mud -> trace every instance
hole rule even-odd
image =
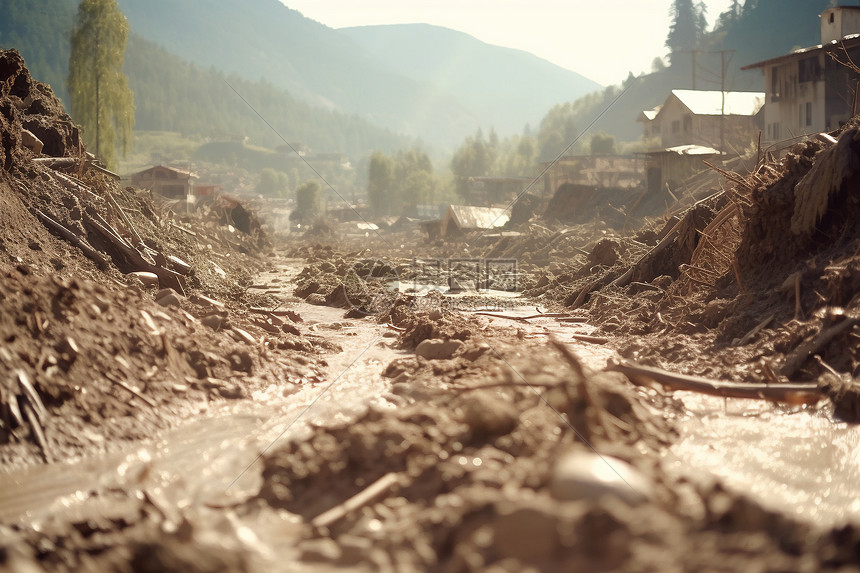
[[[0,414],[0,568],[17,571],[531,571],[620,570],[627,571],[854,570],[860,553],[857,376],[860,272],[856,196],[856,125],[846,126],[833,145],[817,139],[800,143],[781,159],[728,163],[690,179],[674,201],[632,189],[599,195],[580,187],[522,200],[504,233],[475,233],[432,243],[406,224],[365,235],[347,225],[325,224],[301,237],[273,237],[249,205],[225,195],[192,207],[121,186],[87,156],[76,131],[49,88],[31,79],[17,53],[0,51]],[[815,404],[715,398],[638,382],[608,368],[619,357],[667,371],[747,384],[801,382],[822,398]],[[43,141],[41,152],[25,146],[24,128]]]

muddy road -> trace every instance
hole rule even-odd
[[[0,570],[19,571],[714,571],[848,571],[860,568],[860,226],[858,125],[799,142],[780,158],[751,154],[691,177],[669,200],[662,194],[620,188],[602,193],[569,184],[514,206],[515,220],[504,231],[467,233],[429,242],[409,219],[375,233],[323,220],[285,237],[266,224],[267,203],[220,196],[199,199],[193,207],[123,185],[84,151],[78,130],[48,87],[33,80],[16,51],[0,53]]]

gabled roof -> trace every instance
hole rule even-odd
[[[132,177],[137,178],[149,173],[153,173],[157,171],[170,171],[187,178],[198,178],[197,174],[186,169],[182,169],[174,167],[162,165],[156,165],[133,174]]]
[[[854,47],[860,44],[860,34],[853,34],[846,36],[839,41],[834,41],[824,45],[817,45],[798,49],[783,55],[778,56],[741,67],[740,70],[748,70],[757,68],[761,68],[785,62],[814,54],[822,50],[832,51],[846,49]]]
[[[759,112],[765,102],[765,92],[730,92],[695,90],[672,90],[671,94],[675,97],[695,115],[729,115],[752,116]]]
[[[662,108],[662,104],[650,110],[643,110],[637,119],[637,121],[650,121],[654,120],[659,113]]]
[[[455,222],[458,228],[462,230],[481,229],[488,229],[503,226],[510,219],[510,211],[502,208],[496,208],[472,206],[450,205],[448,209],[448,217]]]

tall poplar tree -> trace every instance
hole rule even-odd
[[[82,0],[78,8],[76,24],[72,33],[68,84],[72,113],[76,121],[83,127],[84,137],[88,145],[105,164],[111,167],[115,164],[117,146],[125,155],[131,142],[132,129],[134,124],[134,108],[133,93],[122,70],[129,31],[128,21],[119,9],[116,0]]]

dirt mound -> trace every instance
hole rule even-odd
[[[195,412],[200,401],[240,398],[277,376],[301,379],[304,369],[288,356],[315,349],[293,325],[261,308],[249,313],[249,307],[273,305],[270,298],[250,290],[252,274],[264,267],[268,243],[254,215],[235,202],[204,207],[192,212],[145,192],[119,186],[115,178],[86,155],[74,125],[48,87],[31,78],[18,52],[0,50],[0,138],[4,152],[0,183],[0,332],[4,344],[0,350],[0,457],[5,465],[69,459],[93,451],[118,448],[125,441],[141,439]],[[261,357],[272,352],[285,358],[278,364]],[[25,130],[41,139],[41,151]]]

